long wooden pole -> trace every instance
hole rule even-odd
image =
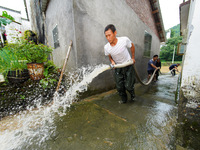
[[[67,61],[69,57],[69,55],[72,45],[72,41],[70,41],[70,43],[67,54],[65,60],[62,70],[59,81],[57,86],[56,91],[57,92],[60,86],[60,85],[63,75]]]

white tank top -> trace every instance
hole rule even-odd
[[[129,53],[128,48],[131,48],[132,47],[131,40],[127,37],[117,37],[118,40],[116,45],[115,46],[111,46],[109,42],[104,46],[105,55],[107,55],[105,56],[111,55],[112,59],[114,60],[116,64],[121,64],[126,62],[131,59],[131,57]]]

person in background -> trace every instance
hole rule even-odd
[[[148,82],[150,78],[152,74],[153,74],[155,69],[159,69],[160,68],[156,67],[156,63],[158,58],[158,55],[154,55],[152,59],[149,60],[148,65],[147,71],[148,73]],[[154,81],[156,81],[155,76],[154,77]]]
[[[112,24],[110,24],[106,26],[104,32],[106,38],[108,42],[104,47],[105,55],[108,56],[110,61],[112,65],[118,64],[122,64],[132,59],[134,64],[135,62],[135,47],[131,40],[127,37],[116,37],[117,32],[115,26]],[[121,101],[119,101],[120,104],[128,102],[127,101],[127,97],[126,90],[130,93],[131,97],[131,101],[134,101],[135,99],[134,87],[135,79],[135,74],[134,70],[133,65],[131,65],[121,68],[114,68],[115,72],[115,77],[116,87],[119,94],[121,98]],[[130,47],[131,53],[131,57],[128,50]]]
[[[175,76],[176,75],[176,71],[179,72],[178,70],[178,66],[181,64],[172,64],[169,68],[169,69],[171,72],[172,76]]]
[[[161,68],[161,64],[160,58],[158,58],[156,63],[156,67],[159,67],[160,69],[159,68],[156,72],[156,80],[158,80],[159,73]]]

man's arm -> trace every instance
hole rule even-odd
[[[135,63],[135,47],[133,43],[131,43],[132,45],[131,50],[133,63]]]
[[[151,66],[156,69],[158,68],[152,63],[151,62]]]
[[[160,67],[157,67],[157,66],[153,64],[153,62],[150,63],[150,64],[153,68],[158,69],[160,69]]]
[[[177,72],[179,72],[177,67],[179,66],[176,66],[174,67]]]
[[[109,53],[109,59],[112,65],[116,65],[115,64],[114,60],[113,60],[111,55]]]

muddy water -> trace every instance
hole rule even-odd
[[[164,75],[160,77],[158,82],[154,83],[147,87],[136,85],[136,101],[132,103],[120,104],[118,102],[120,98],[115,90],[99,95],[91,97],[64,109],[61,105],[66,105],[60,99],[58,104],[61,103],[59,107],[56,111],[59,112],[61,109],[62,115],[59,113],[54,114],[50,113],[56,108],[54,107],[40,108],[38,113],[35,109],[34,114],[27,112],[23,115],[17,115],[4,120],[1,122],[0,149],[36,149],[41,150],[45,149],[60,150],[108,150],[131,150],[138,149],[142,150],[151,149],[174,149],[174,128],[176,124],[177,108],[174,100],[177,81],[177,77],[173,77],[169,75]],[[27,127],[26,121],[31,120],[31,121]],[[18,117],[21,122],[15,121]],[[15,122],[11,126],[11,122]],[[26,117],[30,115],[32,117]]]

